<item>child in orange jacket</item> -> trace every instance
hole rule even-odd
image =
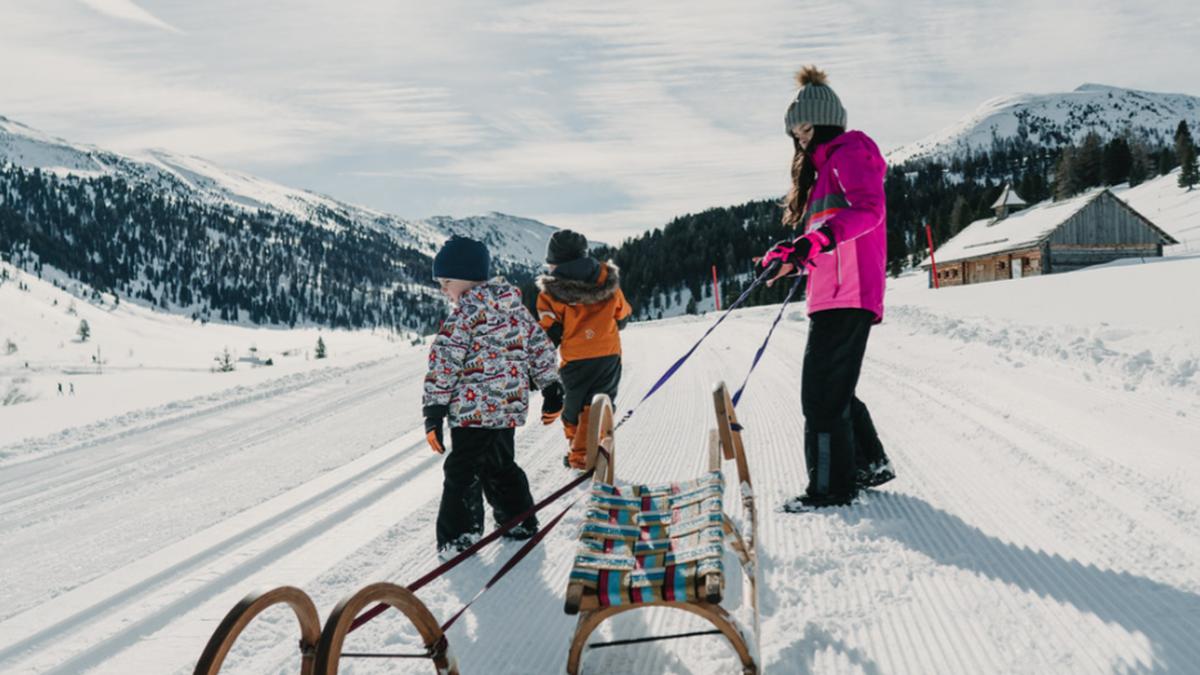
[[[615,400],[621,376],[621,346],[619,330],[627,323],[631,310],[620,288],[618,268],[610,262],[602,263],[589,255],[586,236],[570,230],[560,230],[549,239],[546,256],[551,272],[536,279],[540,293],[537,302],[539,324],[559,349],[561,378],[565,397],[562,417],[565,434],[570,444],[566,462],[570,467],[582,470],[585,462],[590,404],[596,394],[603,393]]]

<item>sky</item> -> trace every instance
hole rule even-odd
[[[0,8],[0,114],[60,138],[129,153],[153,147],[197,156],[272,180],[413,219],[437,215],[461,217],[495,211],[541,220],[614,244],[690,212],[783,195],[791,146],[783,134],[782,115],[794,91],[794,73],[804,63],[821,65],[849,112],[849,125],[873,136],[885,152],[937,132],[997,95],[1070,91],[1085,82],[1200,96],[1200,17],[1189,0],[1144,3],[1025,0],[1003,3],[868,0],[846,3],[747,0],[743,2],[540,1],[244,0],[5,0]]]

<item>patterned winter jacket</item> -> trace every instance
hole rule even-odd
[[[528,395],[530,378],[542,388],[558,381],[554,347],[522,303],[520,291],[502,278],[496,277],[464,293],[434,339],[429,356],[429,369],[424,381],[423,406],[448,406],[447,418],[451,427],[505,428],[524,425],[528,410]]]
[[[807,233],[825,225],[831,230],[835,248],[816,257],[815,268],[810,268],[807,289],[807,313],[838,308],[862,308],[876,313],[876,323],[882,320],[887,250],[885,194],[883,186],[886,165],[875,143],[861,131],[849,131],[819,147],[813,157],[818,176],[810,195],[806,216],[797,229]]]

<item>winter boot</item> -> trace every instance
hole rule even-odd
[[[564,415],[562,419],[564,434],[568,443],[568,449],[563,458],[562,463],[565,468],[571,468],[571,450],[574,445],[574,441],[579,429],[578,423],[569,422]]]
[[[536,517],[531,517],[501,535],[504,538],[512,540],[526,540],[536,535],[539,530],[539,525]]]
[[[579,415],[577,427],[571,441],[570,451],[568,457],[568,463],[571,468],[582,471],[586,469],[586,464],[588,429],[590,406],[585,406]]]
[[[857,492],[853,493],[831,494],[819,494],[813,495],[805,494],[786,500],[782,507],[785,512],[792,513],[804,513],[827,507],[840,506],[846,506],[852,504],[857,497]]]
[[[443,562],[448,562],[461,553],[480,541],[481,537],[476,534],[464,534],[438,549],[438,557]]]
[[[859,489],[875,487],[887,483],[895,478],[895,473],[891,466],[890,461],[885,458],[880,462],[871,463],[865,469],[861,468],[856,470],[856,484]]]

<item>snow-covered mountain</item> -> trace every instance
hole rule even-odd
[[[494,213],[462,219],[443,217],[409,220],[221,167],[201,158],[154,150],[132,156],[57,139],[0,116],[0,255],[24,270],[54,275],[62,284],[82,282],[98,302],[103,294],[201,320],[279,324],[432,330],[445,303],[432,282],[431,261],[439,246],[453,233],[486,241],[492,255],[494,272],[524,285],[541,269],[546,243],[555,229],[537,221]]]
[[[149,150],[137,155],[126,155],[56,138],[0,115],[0,167],[6,163],[63,176],[95,177],[104,176],[120,177],[132,185],[145,186],[156,192],[214,207],[229,206],[248,211],[264,210],[336,230],[353,225],[391,234],[403,245],[432,254],[450,234],[465,234],[486,241],[494,258],[535,267],[542,263],[546,242],[556,228],[533,220],[492,213],[460,219],[445,217],[411,220],[308,191],[284,186],[252,175],[228,169],[198,157],[181,155],[163,150]]]
[[[1048,94],[1010,94],[987,101],[961,121],[913,143],[899,147],[886,155],[890,166],[913,160],[938,157],[943,159],[965,153],[991,150],[995,140],[1022,139],[1036,145],[1059,146],[1078,142],[1090,131],[1096,131],[1103,139],[1109,139],[1127,130],[1169,144],[1181,120],[1185,120],[1191,130],[1200,128],[1200,97],[1182,94],[1164,94],[1085,83],[1072,92]]]

